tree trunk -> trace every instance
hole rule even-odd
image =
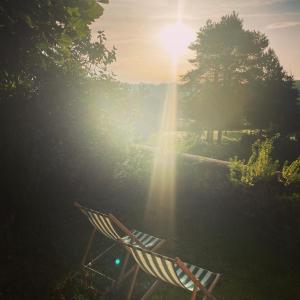
[[[207,142],[209,143],[213,143],[213,138],[214,130],[210,129],[208,129],[207,132]]]
[[[222,130],[219,129],[218,131],[217,140],[217,144],[219,144],[219,146],[222,142]]]
[[[210,139],[210,132],[209,128],[206,132],[206,142],[209,143],[210,142],[209,137]]]

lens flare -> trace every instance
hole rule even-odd
[[[179,21],[174,24],[168,26],[163,29],[160,34],[160,39],[162,44],[168,53],[173,57],[177,58],[185,52],[188,48],[188,47],[194,38],[194,34],[191,28],[184,24],[180,21]]]
[[[169,236],[174,235],[176,230],[175,223],[176,182],[176,153],[175,149],[176,127],[177,101],[177,74],[178,56],[183,54],[193,39],[194,35],[191,29],[182,23],[183,5],[185,0],[177,0],[177,22],[165,28],[160,34],[161,42],[169,53],[172,60],[171,74],[172,82],[168,88],[165,99],[157,150],[155,154],[147,204],[145,211],[145,224],[155,232],[159,232],[162,235]]]
[[[120,258],[116,258],[114,262],[116,266],[119,266],[121,263],[121,259]]]
[[[145,222],[152,230],[169,235],[174,234],[175,226],[174,222],[175,216],[176,180],[176,161],[175,146],[177,99],[177,86],[175,82],[169,85],[166,95],[163,112],[157,150],[155,154],[151,180],[147,204],[145,214]],[[175,79],[177,73],[174,66],[174,71],[173,75]]]

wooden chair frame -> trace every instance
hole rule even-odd
[[[114,243],[99,254],[91,260],[92,261],[87,262],[87,258],[90,251],[96,235],[97,230],[94,226],[91,235],[88,241],[83,257],[81,261],[81,265],[86,269],[95,273],[111,281],[112,283],[110,290],[119,288],[121,283],[127,278],[135,271],[136,267],[135,264],[133,267],[126,271],[130,256],[130,252],[126,246],[127,244],[121,239],[116,239]],[[117,245],[120,245],[126,250],[126,254],[122,268],[121,267],[120,273],[117,279],[112,278],[109,276],[97,270],[92,267],[94,263],[100,259],[105,255]],[[126,236],[130,237],[131,241],[132,241],[140,247],[144,249],[144,245],[133,235],[131,231],[112,214],[108,214],[106,215],[113,224]],[[76,208],[87,210],[100,214],[99,212],[85,207],[81,205],[77,202],[73,202]],[[153,251],[159,249],[164,243],[166,239],[161,239],[156,246],[152,248]]]
[[[209,288],[210,289],[205,288],[197,278],[192,273],[186,266],[185,264],[180,258],[176,257],[175,259],[170,259],[172,260],[177,264],[188,277],[191,281],[192,280],[195,286],[193,291],[192,292],[191,300],[196,300],[198,293],[199,292],[203,291],[204,295],[203,300],[216,300],[216,298],[212,295],[212,291],[216,285],[219,280],[220,280],[221,274],[217,274],[217,275],[211,284]],[[134,274],[132,280],[127,297],[127,300],[131,300],[139,271],[141,269],[137,262],[137,264],[135,267]],[[144,295],[139,299],[144,300],[145,300],[149,298],[162,281],[160,279],[156,279],[152,285],[146,291]],[[136,247],[131,245],[126,247]],[[146,251],[151,253],[152,251],[146,250]]]

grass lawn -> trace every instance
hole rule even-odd
[[[273,241],[261,226],[238,211],[231,200],[237,194],[233,191],[229,192],[221,178],[203,167],[202,181],[190,182],[190,177],[180,179],[178,183],[174,234],[165,237],[169,240],[161,253],[173,257],[178,256],[183,260],[222,274],[223,278],[216,287],[214,293],[218,300],[284,300],[299,298],[300,265],[298,251],[287,248],[285,244]],[[119,294],[112,297],[102,297],[101,293],[108,282],[99,278],[94,286],[101,292],[96,296],[84,297],[77,277],[66,287],[65,281],[78,269],[85,245],[90,234],[91,227],[87,220],[72,204],[77,197],[58,192],[50,191],[46,195],[40,211],[33,208],[32,204],[23,208],[16,217],[15,232],[11,234],[6,245],[9,251],[9,264],[3,264],[4,274],[1,295],[10,300],[21,299],[78,299],[83,300],[106,299],[124,299],[130,283],[125,283]],[[101,198],[101,193],[82,200],[83,203],[93,208],[112,212],[130,228],[135,228],[163,237],[162,231],[155,232],[145,226],[144,217],[147,190],[139,187],[133,182],[131,186],[127,184],[116,188],[111,194]],[[181,289],[163,283],[151,299],[178,300],[190,299],[191,294]],[[140,295],[153,280],[150,276],[139,274],[136,295]],[[123,253],[117,253],[108,259],[105,268],[113,272],[118,269],[112,261]],[[98,246],[101,248],[110,243],[107,238],[99,236]]]
[[[217,286],[214,293],[217,299],[261,300],[266,299],[296,299],[298,294],[298,285],[300,277],[299,258],[287,250],[284,245],[272,242],[265,235],[258,226],[237,213],[229,209],[223,198],[215,199],[203,198],[203,194],[186,197],[183,193],[177,197],[176,233],[168,242],[161,252],[172,257],[178,256],[186,261],[208,269],[223,274],[223,278]],[[142,199],[133,199],[120,203],[117,198],[115,203],[110,203],[112,209],[129,227],[133,224],[136,228],[145,230],[142,217],[144,204]],[[190,294],[181,289],[163,283],[151,299],[190,299]],[[136,295],[141,295],[143,289],[153,281],[152,277],[141,274],[139,278]],[[115,296],[111,299],[124,299],[129,283],[127,283],[125,288],[121,289],[119,296]],[[114,269],[111,258],[108,264]],[[160,232],[153,232],[159,236]],[[134,206],[137,210],[131,210]]]

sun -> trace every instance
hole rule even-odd
[[[181,22],[176,22],[176,23],[168,26],[163,29],[160,33],[160,40],[165,49],[169,54],[175,58],[177,58],[185,52],[188,48],[188,47],[193,40],[194,38],[194,33],[191,28]]]

